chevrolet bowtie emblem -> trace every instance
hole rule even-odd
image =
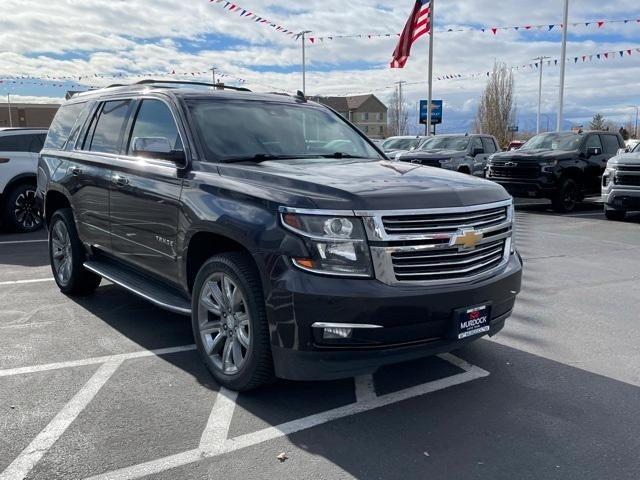
[[[452,236],[449,245],[452,247],[458,246],[461,249],[474,249],[483,238],[483,233],[477,232],[473,229],[460,229]]]

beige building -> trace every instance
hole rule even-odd
[[[387,134],[387,107],[373,94],[343,97],[310,97],[311,100],[328,106],[339,112],[342,116],[348,119],[358,127],[364,133],[371,138],[379,139],[386,138]]]
[[[0,128],[13,126],[14,127],[29,127],[48,128],[50,125],[60,105],[56,104],[35,104],[15,103],[11,102],[11,122],[9,119],[9,103],[0,103]]]

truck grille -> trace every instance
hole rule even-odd
[[[640,166],[619,166],[617,169],[618,171],[623,172],[636,172],[640,173]]]
[[[437,214],[402,216],[386,216],[382,218],[385,230],[389,234],[416,234],[436,232],[443,233],[455,232],[461,228],[474,228],[479,229],[500,224],[506,221],[508,216],[508,210],[506,206],[492,209],[473,212],[449,213]]]
[[[355,212],[363,217],[366,231],[371,244],[370,248],[377,280],[389,284],[443,285],[476,281],[489,276],[505,266],[511,253],[513,212],[512,201],[478,206],[392,212]]]
[[[631,186],[640,186],[640,175],[622,175],[618,173],[615,178],[616,178],[616,185]]]
[[[540,170],[538,166],[508,167],[505,166],[491,165],[489,172],[489,178],[514,178],[518,179],[523,178],[536,178],[540,175]]]
[[[403,281],[455,279],[463,279],[493,270],[503,261],[505,249],[505,239],[486,244],[469,251],[462,252],[455,248],[449,248],[432,251],[396,252],[391,254],[395,276],[397,280]]]

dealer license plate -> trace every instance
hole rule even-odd
[[[484,305],[458,310],[456,317],[457,338],[462,339],[477,335],[481,335],[487,333],[490,329],[490,313],[491,309],[489,305]]]

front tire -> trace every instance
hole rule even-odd
[[[192,327],[197,348],[204,362],[212,375],[220,385],[235,391],[248,391],[269,383],[274,380],[273,366],[264,298],[260,278],[251,258],[248,254],[233,252],[214,256],[202,266],[195,280],[192,297]]]
[[[71,208],[64,208],[56,211],[52,216],[49,231],[49,252],[51,266],[54,278],[59,288],[63,293],[73,295],[87,295],[94,292],[100,284],[101,277],[85,269],[83,265],[86,255],[81,242],[78,236]]]
[[[15,187],[6,195],[3,217],[3,222],[10,230],[22,233],[27,233],[35,231],[42,227],[42,214],[37,205],[36,198],[36,186],[28,184],[23,184]]]
[[[617,221],[621,221],[625,219],[626,215],[626,211],[622,210],[605,209],[605,215],[608,220]]]
[[[574,211],[580,198],[580,191],[577,182],[571,178],[567,178],[562,181],[558,190],[552,200],[552,204],[555,211],[562,213],[569,213]]]

